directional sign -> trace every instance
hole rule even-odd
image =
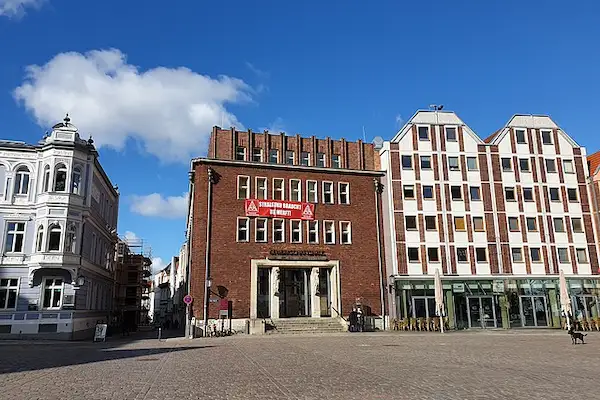
[[[186,305],[190,305],[191,304],[193,300],[192,296],[188,294],[189,295],[184,296],[183,301]]]

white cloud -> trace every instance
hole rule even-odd
[[[279,117],[276,118],[276,119],[269,124],[269,126],[260,128],[262,130],[266,130],[272,133],[278,133],[283,132],[285,131],[285,127],[283,119]]]
[[[0,16],[5,16],[9,18],[15,17],[17,18],[23,16],[26,8],[39,8],[46,0],[0,0]]]
[[[67,111],[83,136],[93,135],[96,145],[123,149],[128,137],[139,141],[145,150],[164,161],[189,163],[190,158],[205,155],[212,126],[244,128],[237,118],[225,108],[228,104],[250,102],[254,90],[242,80],[225,76],[214,78],[199,74],[184,67],[174,68],[158,67],[141,71],[136,66],[127,63],[126,56],[118,49],[96,50],[83,54],[75,52],[60,53],[43,66],[29,65],[23,84],[14,90],[14,98],[33,114],[39,124],[46,127],[61,119]]]
[[[125,240],[130,241],[135,241],[140,239],[134,232],[130,231],[126,231],[124,235],[123,236]]]
[[[269,78],[270,74],[268,71],[265,71],[258,68],[253,64],[249,62],[244,63],[248,69],[254,73],[257,77],[265,79],[265,78]]]
[[[152,269],[153,273],[155,273],[165,268],[167,265],[162,259],[161,257],[155,257],[153,258],[152,259]]]
[[[404,121],[401,115],[399,114],[397,114],[395,118],[396,128],[401,128],[404,122]]]
[[[188,200],[188,192],[180,196],[172,196],[164,197],[158,193],[153,193],[151,194],[142,196],[138,195],[131,196],[132,203],[130,209],[133,212],[144,216],[170,218],[171,219],[184,218],[187,216]]]

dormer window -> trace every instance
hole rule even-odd
[[[55,168],[54,192],[62,192],[66,191],[67,167],[63,164],[58,164]]]
[[[28,194],[29,184],[29,176],[30,172],[28,168],[24,166],[20,166],[17,170],[15,178],[15,194],[20,195],[24,195]]]

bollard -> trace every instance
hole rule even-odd
[[[162,330],[161,328],[158,328],[158,338],[159,342],[161,340],[161,336]]]

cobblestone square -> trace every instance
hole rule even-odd
[[[194,340],[174,339],[115,340],[104,343],[78,342],[0,342],[0,385],[3,399],[368,399],[564,399],[574,396],[593,399],[600,398],[598,381],[600,334],[591,333],[586,337],[588,344],[574,346],[566,333],[550,331],[490,331],[440,334],[355,334],[243,336]]]

